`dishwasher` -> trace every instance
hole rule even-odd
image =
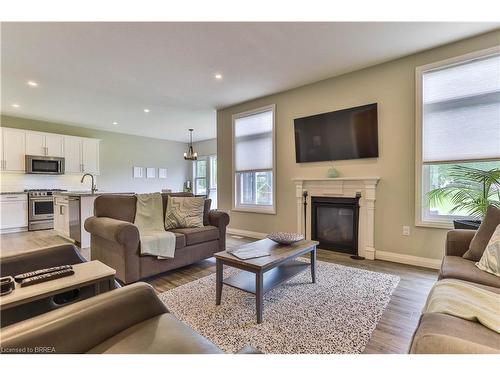
[[[79,244],[81,243],[81,234],[80,201],[80,197],[74,196],[70,196],[68,200],[69,224],[69,232],[70,238]]]

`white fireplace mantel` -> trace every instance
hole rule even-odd
[[[366,257],[368,259],[375,259],[374,234],[376,187],[380,178],[378,177],[339,177],[337,178],[296,178],[292,179],[296,186],[297,212],[297,229],[298,233],[303,233],[309,240],[311,237],[311,197],[325,196],[336,197],[356,197],[357,193],[361,195],[359,202],[359,216],[358,249],[359,255]],[[303,195],[304,191],[308,192],[306,217],[304,217],[304,199]],[[307,220],[307,233],[304,233],[304,220]]]

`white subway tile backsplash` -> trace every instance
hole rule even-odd
[[[18,191],[22,191],[25,189],[48,189],[53,188],[71,190],[86,190],[90,189],[90,185],[80,183],[81,175],[60,175],[56,176],[46,175],[35,175],[19,173],[8,173],[4,172],[0,174],[0,192]]]

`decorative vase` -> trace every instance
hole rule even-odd
[[[331,178],[335,178],[339,176],[339,172],[333,167],[332,167],[330,168],[329,168],[327,173],[327,177]]]

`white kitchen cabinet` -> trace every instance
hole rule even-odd
[[[69,223],[69,202],[68,197],[63,197],[56,196],[54,199],[54,230],[59,234],[64,237],[69,238],[70,234]]]
[[[34,132],[26,132],[26,154],[29,155],[46,156],[45,143],[45,137],[44,133]]]
[[[99,139],[73,137],[67,136],[64,140],[64,146],[65,168],[66,173],[84,173],[99,174]]]
[[[26,230],[28,225],[28,203],[26,194],[2,194],[0,197],[0,229],[2,232],[6,232]]]
[[[67,136],[64,139],[64,146],[65,168],[65,173],[82,173],[83,169],[82,166],[81,155],[82,143],[80,138]]]
[[[46,134],[45,141],[46,152],[47,152],[46,156],[59,157],[63,157],[64,155],[64,138],[62,135],[52,134]]]
[[[55,134],[37,132],[27,131],[26,134],[26,154],[31,155],[59,157],[63,157],[63,136]]]
[[[1,156],[2,156],[1,165],[1,170],[6,171],[13,171],[17,172],[21,171],[25,172],[25,131],[23,130],[7,128],[3,128],[1,133],[2,137],[1,141],[2,145]]]
[[[82,138],[82,157],[83,171],[84,173],[99,174],[99,140],[95,139],[88,139]]]

